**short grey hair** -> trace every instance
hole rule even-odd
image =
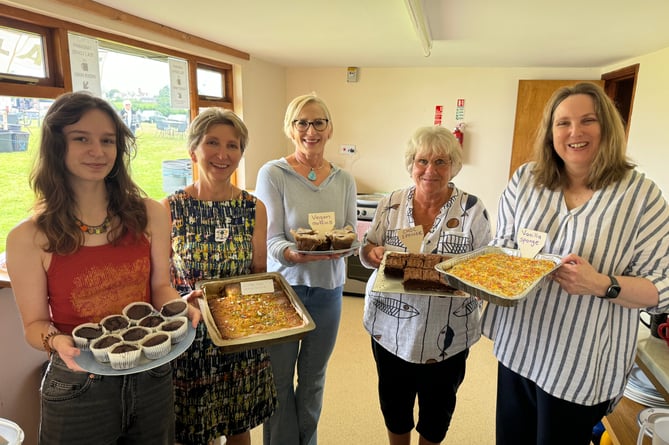
[[[422,152],[450,158],[451,164],[451,178],[455,177],[462,168],[462,147],[450,130],[440,126],[428,126],[418,128],[408,142],[408,146],[405,153],[405,166],[410,175],[412,173],[415,157],[418,152]]]

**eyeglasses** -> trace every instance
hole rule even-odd
[[[316,131],[323,131],[327,128],[329,121],[328,119],[315,119],[314,121],[300,120],[293,120],[292,123],[295,129],[301,132],[305,132],[309,130],[309,126],[313,126]]]
[[[452,160],[447,160],[439,158],[434,160],[430,161],[426,159],[414,159],[414,163],[415,167],[425,169],[431,164],[434,168],[444,168],[448,166],[452,165]]]

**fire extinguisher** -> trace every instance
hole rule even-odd
[[[453,131],[453,133],[455,137],[459,142],[462,147],[463,145],[464,138],[464,134],[463,132],[465,124],[464,123],[460,123],[458,124],[457,124]]]

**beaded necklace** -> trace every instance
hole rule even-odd
[[[93,235],[97,235],[105,233],[110,229],[111,225],[111,220],[109,214],[105,219],[102,224],[95,226],[91,226],[86,224],[79,220],[80,219],[75,218],[76,223],[82,232],[85,232]]]

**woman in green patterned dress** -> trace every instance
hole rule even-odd
[[[248,132],[243,122],[233,112],[219,108],[210,108],[201,112],[189,126],[187,139],[190,158],[198,166],[199,177],[195,182],[167,197],[163,203],[170,209],[172,221],[172,241],[175,285],[183,294],[192,289],[199,280],[223,278],[266,271],[266,236],[267,216],[264,204],[247,192],[239,189],[231,183],[231,178],[238,166],[248,141]],[[226,354],[210,341],[204,323],[200,323],[194,343],[186,352],[173,362],[174,372],[177,442],[184,444],[207,445],[220,436],[225,436],[227,445],[250,444],[250,430],[268,419],[276,406],[276,393],[269,356],[264,348]]]

